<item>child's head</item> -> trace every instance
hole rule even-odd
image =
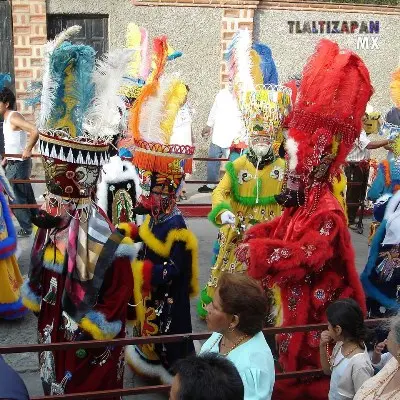
[[[360,343],[364,342],[367,335],[367,331],[365,326],[363,313],[360,307],[356,301],[349,298],[340,299],[329,305],[326,311],[328,322],[328,329],[332,337],[336,341],[346,341],[351,340]]]

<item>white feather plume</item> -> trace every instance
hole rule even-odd
[[[57,83],[52,79],[50,71],[50,62],[51,56],[54,50],[71,37],[77,34],[81,30],[81,26],[75,25],[63,31],[52,40],[45,45],[44,54],[43,69],[42,84],[41,105],[37,123],[39,130],[44,130],[51,115],[57,90]]]
[[[238,79],[240,83],[240,89],[244,92],[254,90],[254,83],[253,78],[251,72],[252,65],[251,64],[251,58],[250,54],[252,46],[252,41],[249,30],[240,30],[237,44],[237,48],[236,52],[238,73]]]
[[[95,85],[95,97],[92,105],[85,119],[85,129],[89,135],[109,139],[118,134],[121,128],[122,117],[125,106],[124,100],[120,93],[120,89],[123,83],[123,78],[128,66],[133,51],[129,49],[117,49],[105,55],[96,62],[96,67],[93,76],[93,81]]]
[[[286,142],[285,147],[289,155],[289,164],[288,166],[290,171],[294,171],[296,169],[298,162],[298,144],[293,138],[289,137]]]
[[[141,110],[139,127],[142,139],[148,142],[164,143],[165,134],[162,130],[160,126],[165,110],[164,102],[167,91],[171,82],[172,78],[167,76],[162,76],[159,81],[159,84],[157,92],[155,96],[151,96],[144,104]]]
[[[252,39],[249,30],[246,29],[237,31],[232,40],[228,49],[226,56],[230,78],[234,85],[235,90],[239,92],[235,93],[239,98],[239,100],[243,100],[243,97],[246,92],[254,90],[254,82],[251,71],[252,67],[251,59]]]

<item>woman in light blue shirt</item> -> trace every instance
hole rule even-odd
[[[245,392],[244,400],[266,400],[271,399],[275,377],[273,356],[262,332],[263,325],[268,309],[268,302],[258,282],[249,277],[242,275],[225,273],[219,280],[218,288],[212,301],[207,307],[208,314],[206,318],[208,328],[214,332],[202,347],[200,353],[214,352],[227,357],[236,367],[243,381]]]

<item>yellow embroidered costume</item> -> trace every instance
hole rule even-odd
[[[258,79],[259,74],[255,73],[257,64],[244,62],[254,55],[248,31],[239,31],[235,36],[228,51],[228,63],[234,75],[232,79],[234,87],[234,91],[237,96],[249,140],[249,148],[247,153],[234,161],[227,163],[225,176],[214,190],[212,197],[212,210],[209,216],[210,221],[221,227],[214,252],[215,256],[209,281],[202,291],[197,310],[200,317],[204,318],[207,313],[205,308],[211,301],[218,284],[218,280],[222,272],[243,273],[246,269],[245,265],[236,260],[235,250],[242,239],[243,232],[256,223],[270,220],[281,214],[281,207],[277,204],[275,196],[281,192],[285,167],[285,161],[278,156],[279,140],[282,132],[282,120],[289,114],[291,103],[291,89],[284,86],[259,84]],[[253,65],[246,75],[246,65]]]

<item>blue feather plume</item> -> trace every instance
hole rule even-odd
[[[262,72],[263,76],[263,81],[264,85],[271,84],[278,84],[278,74],[276,66],[272,56],[272,53],[270,49],[267,45],[260,43],[255,43],[252,47],[259,55],[261,59],[261,63],[260,68]]]
[[[12,76],[8,73],[4,74],[5,73],[0,73],[0,92],[6,85],[6,83],[10,83],[12,82],[11,77]]]
[[[83,135],[83,121],[91,105],[95,95],[95,85],[92,78],[95,66],[95,51],[92,47],[81,45],[77,45],[79,54],[77,58],[75,80],[76,78],[76,85],[74,86],[75,92],[75,96],[78,100],[77,106],[75,108],[73,114],[73,119],[76,124],[77,130],[77,136]]]
[[[55,49],[51,57],[50,64],[50,74],[52,79],[55,83],[55,102],[51,118],[47,127],[48,129],[63,128],[58,126],[58,122],[65,117],[67,112],[71,113],[67,117],[71,120],[76,129],[76,135],[79,136],[83,134],[83,120],[90,106],[94,96],[94,85],[92,80],[92,76],[95,64],[95,50],[89,46],[83,45],[74,45],[69,42],[65,42]],[[67,106],[64,101],[66,95],[73,98],[77,104],[72,110],[68,110]],[[73,76],[73,82],[69,82],[67,87],[68,93],[66,93],[65,79],[67,78],[67,69],[72,66]]]
[[[41,97],[43,86],[43,85],[42,81],[31,81],[28,86],[27,88],[28,98],[24,100],[24,103],[26,107],[30,106],[34,107],[40,104],[41,102]]]

